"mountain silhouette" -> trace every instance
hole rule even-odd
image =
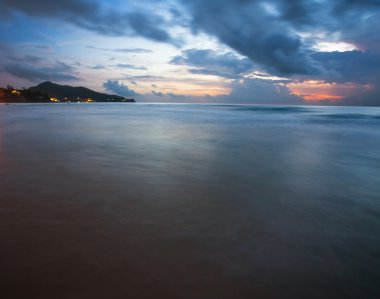
[[[135,102],[135,99],[130,99],[116,95],[112,95],[96,92],[87,88],[83,87],[74,87],[66,85],[61,85],[48,81],[47,81],[35,86],[28,89],[34,92],[39,92],[47,94],[52,98],[56,98],[60,101],[76,101],[81,100],[90,99],[95,102]]]

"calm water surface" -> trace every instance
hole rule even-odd
[[[278,107],[231,105],[68,104],[38,105],[0,105],[0,287],[3,298],[181,298],[185,299],[262,298],[380,298],[380,108],[320,107]]]

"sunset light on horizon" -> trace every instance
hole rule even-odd
[[[139,102],[179,102],[305,104],[369,105],[374,106],[379,105],[380,48],[376,30],[379,25],[379,6],[366,1],[362,2],[341,0],[298,1],[294,4],[281,0],[240,2],[231,0],[187,1],[178,0],[110,1],[66,1],[64,5],[54,0],[48,5],[42,0],[30,2],[25,0],[17,1],[1,0],[3,12],[8,17],[0,19],[1,41],[0,81],[4,87],[9,84],[17,88],[34,86],[44,81],[87,87],[96,91],[137,98]]]

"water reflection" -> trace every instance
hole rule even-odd
[[[40,298],[127,298],[376,298],[380,291],[378,286],[380,215],[379,197],[380,191],[380,130],[379,109],[350,108],[225,106],[209,105],[31,105],[9,106],[1,110],[3,162],[0,169],[0,225],[6,246],[0,248],[3,270],[0,276],[5,293],[16,298],[34,295]],[[341,114],[356,114],[364,117],[346,118]]]

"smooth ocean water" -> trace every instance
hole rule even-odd
[[[239,105],[99,104],[30,105],[0,105],[0,286],[2,298],[189,298],[193,299],[312,298],[380,298],[380,108],[248,106]]]

